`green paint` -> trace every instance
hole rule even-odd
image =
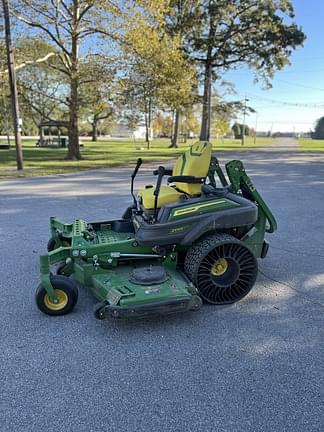
[[[95,289],[95,293],[98,300],[108,300],[110,304],[124,306],[135,305],[142,305],[149,304],[153,302],[161,302],[176,299],[190,299],[192,295],[189,290],[188,282],[184,280],[178,272],[169,268],[167,272],[169,279],[162,283],[151,285],[139,285],[129,282],[129,278],[132,267],[120,266],[113,271],[108,271],[103,274],[94,274],[92,277],[92,282]]]
[[[172,250],[168,250],[165,257],[154,257],[155,253],[151,247],[138,245],[132,232],[118,232],[112,229],[116,221],[93,222],[89,224],[81,219],[77,219],[71,224],[66,224],[56,218],[51,218],[50,223],[51,236],[55,239],[56,248],[46,255],[40,257],[41,282],[53,302],[57,299],[52,285],[50,281],[50,272],[52,264],[66,262],[65,271],[81,284],[88,287],[99,301],[107,301],[112,305],[129,307],[139,305],[162,304],[173,300],[188,301],[188,308],[197,306],[197,289],[184,278],[178,268],[177,253]],[[226,165],[226,169],[232,191],[239,194],[243,191],[245,195],[258,206],[258,219],[254,226],[242,240],[253,252],[257,258],[261,256],[263,242],[266,232],[272,233],[276,228],[276,220],[245,172],[243,165],[240,161],[233,161]],[[169,219],[171,221],[203,214],[214,213],[222,210],[239,207],[239,204],[226,198],[216,198],[210,200],[178,206],[172,209]],[[129,275],[135,266],[148,264],[154,262],[164,266],[169,277],[164,282],[147,286],[137,285],[129,281]],[[223,186],[227,185],[227,181],[223,172],[220,167],[216,158],[212,158],[209,173],[210,183],[215,185],[215,176],[217,174]],[[180,233],[188,231],[192,226],[187,224],[170,229],[170,234]],[[182,156],[181,176],[185,167],[186,157],[185,152]],[[176,250],[185,253],[187,248],[177,245]],[[132,255],[122,258],[122,254]],[[195,156],[194,152],[190,153]]]
[[[246,196],[246,197],[257,204],[262,211],[266,219],[268,225],[265,229],[266,232],[271,233],[275,232],[277,229],[277,223],[275,218],[273,214],[259,193],[254,186],[251,179],[246,173],[242,162],[238,160],[234,160],[226,164],[226,170],[234,192],[236,193],[241,190],[242,190],[244,196],[244,191]],[[260,210],[259,213],[260,216]]]

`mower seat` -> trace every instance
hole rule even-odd
[[[197,142],[191,146],[189,150],[182,154],[177,160],[172,172],[172,176],[189,176],[205,178],[207,177],[211,159],[212,147],[211,143],[207,142]],[[173,186],[165,185],[160,188],[157,207],[159,208],[177,201],[182,198],[189,197],[200,196],[201,192],[202,184],[197,184],[182,182],[175,182]],[[138,192],[138,196],[141,203],[145,210],[149,210],[154,208],[155,197],[154,194],[155,187],[147,187]]]
[[[183,193],[179,192],[173,187],[165,185],[161,185],[158,201],[158,208],[159,208],[173,202],[177,201],[179,198],[184,197]],[[153,209],[154,205],[155,197],[153,193],[155,189],[154,187],[150,187],[139,191],[138,195],[140,198],[142,204],[145,209]]]

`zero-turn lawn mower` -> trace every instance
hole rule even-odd
[[[212,151],[212,145],[208,142],[198,142],[180,156],[172,170],[160,166],[154,173],[157,177],[156,186],[148,185],[134,196],[134,180],[143,160],[138,160],[131,178],[131,192],[134,202],[125,212],[121,219],[89,222],[79,219],[67,224],[54,217],[50,219],[51,238],[48,243],[48,254],[40,257],[41,282],[36,291],[36,302],[39,309],[49,315],[63,315],[72,311],[78,300],[78,284],[88,287],[99,301],[95,308],[95,317],[99,319],[137,317],[159,314],[198,310],[203,302],[219,305],[231,304],[245,297],[254,285],[258,270],[257,259],[266,257],[269,247],[264,234],[276,231],[276,220],[247,175],[241,161],[234,160],[226,164],[227,179]],[[161,184],[166,175],[168,179],[167,184]],[[50,270],[55,264],[56,268],[55,275]]]

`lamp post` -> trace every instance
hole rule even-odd
[[[8,70],[10,87],[11,101],[12,110],[14,131],[15,138],[16,152],[17,170],[23,170],[23,157],[21,141],[21,134],[20,132],[21,126],[19,114],[18,95],[17,90],[16,77],[14,65],[14,57],[11,39],[10,21],[9,8],[8,0],[2,0],[3,8],[4,19],[5,29],[5,34],[7,57]]]
[[[249,100],[246,96],[244,100],[243,117],[243,126],[242,130],[241,145],[244,146],[245,140],[245,121],[246,115],[247,103]]]

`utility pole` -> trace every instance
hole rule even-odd
[[[241,145],[244,146],[245,138],[245,122],[247,106],[247,102],[250,100],[246,97],[245,96],[244,102],[243,119],[242,138],[241,136]]]
[[[17,170],[23,170],[23,157],[21,141],[20,124],[18,97],[15,71],[14,64],[14,57],[11,38],[10,21],[9,9],[8,0],[2,0],[4,17],[5,31],[5,35],[7,55],[7,61],[10,87],[11,101],[13,120],[14,132],[15,138],[16,152]]]

